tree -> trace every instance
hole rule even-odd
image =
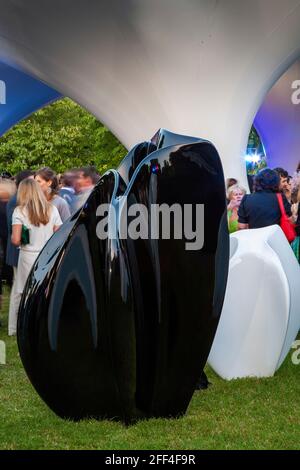
[[[252,155],[259,155],[259,159],[256,161],[250,160],[246,160],[247,174],[251,175],[255,175],[259,171],[266,167],[267,167],[267,159],[262,142],[259,135],[254,126],[252,126],[249,136],[247,150],[247,155],[251,156]]]
[[[127,152],[123,146],[106,127],[105,127],[92,115],[68,98],[64,98],[51,104],[33,114],[19,123],[0,138],[0,170],[15,174],[21,170],[28,169],[37,169],[47,165],[59,173],[71,168],[89,165],[95,165],[102,174],[110,168],[116,168]]]

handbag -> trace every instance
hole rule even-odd
[[[22,225],[21,240],[21,245],[26,245],[30,243],[29,230],[25,225]]]
[[[294,225],[289,219],[285,211],[284,205],[283,202],[282,194],[278,193],[276,195],[277,197],[280,210],[281,213],[280,226],[290,244],[296,237],[296,233]]]

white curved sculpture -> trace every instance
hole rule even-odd
[[[244,158],[249,132],[255,115],[268,91],[276,81],[300,55],[300,0],[259,0],[255,1],[217,0],[87,0],[0,0],[0,60],[19,67],[63,94],[70,97],[96,115],[129,148],[162,127],[183,135],[197,135],[214,142],[221,156],[226,176],[237,177],[246,185],[246,175]]]
[[[240,231],[230,235],[231,248],[229,274],[223,309],[215,338],[209,357],[208,362],[218,375],[225,379],[230,379],[250,376],[261,377],[272,376],[285,359],[300,328],[300,267],[282,231],[279,226],[276,225],[260,229]]]

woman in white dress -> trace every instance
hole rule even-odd
[[[12,233],[11,240],[13,244],[20,247],[20,253],[18,263],[16,282],[16,288],[18,293],[22,293],[29,274],[34,263],[40,252],[48,240],[59,227],[62,223],[57,208],[47,201],[39,185],[35,180],[29,179],[24,179],[19,186],[17,196],[17,206],[13,212],[12,221]],[[27,238],[30,240],[22,241],[22,226],[24,231],[27,232]]]

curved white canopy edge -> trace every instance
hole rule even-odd
[[[221,156],[226,176],[237,177],[246,185],[244,156],[249,131],[256,113],[266,94],[275,82],[300,55],[300,0],[253,0],[249,1],[229,0],[137,0],[75,0],[0,0],[0,59],[20,68],[76,101],[93,113],[128,147],[153,135],[160,126],[175,132],[198,136],[211,140],[216,146]]]

